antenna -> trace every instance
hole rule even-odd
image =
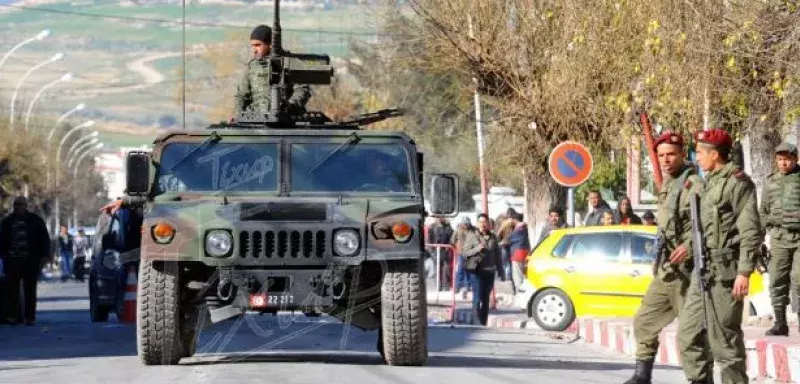
[[[280,119],[281,111],[281,98],[283,83],[280,78],[283,74],[282,67],[282,60],[283,52],[281,39],[280,16],[280,0],[274,0],[274,18],[272,32],[272,41],[269,59],[270,71],[270,106],[269,111],[273,119]]]
[[[185,9],[186,5],[186,1],[182,0],[182,126],[185,131],[186,127],[186,28],[186,11]]]

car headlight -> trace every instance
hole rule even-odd
[[[224,257],[229,256],[232,249],[232,238],[230,232],[223,230],[212,230],[207,233],[205,241],[205,247],[206,251],[210,256],[217,257]]]
[[[335,231],[333,248],[335,253],[340,256],[353,256],[359,251],[360,245],[360,237],[357,231],[349,229]]]
[[[120,257],[120,253],[116,251],[112,250],[108,250],[103,253],[103,257],[101,261],[104,267],[113,270],[121,268]]]

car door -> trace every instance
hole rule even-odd
[[[597,316],[620,316],[621,307],[625,307],[629,299],[626,284],[629,277],[629,267],[623,263],[624,237],[621,232],[606,232],[579,234],[574,239],[570,250],[567,255],[565,271],[571,275],[572,284],[578,292],[578,300],[586,315]]]
[[[627,263],[630,277],[629,289],[631,294],[640,299],[630,304],[634,307],[638,307],[648,288],[653,278],[653,266],[658,248],[658,237],[654,235],[643,233],[630,232],[626,234],[629,241],[629,257]]]

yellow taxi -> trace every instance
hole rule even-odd
[[[516,305],[526,311],[543,330],[561,331],[567,328],[576,317],[632,317],[636,312],[653,277],[652,269],[658,246],[657,228],[653,226],[636,225],[630,226],[614,225],[571,228],[552,231],[528,256],[526,278],[521,291],[515,299]],[[763,290],[762,276],[756,271],[751,278],[751,296]]]

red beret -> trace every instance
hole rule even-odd
[[[683,147],[684,143],[683,136],[678,133],[668,130],[667,130],[657,137],[654,142],[654,148],[656,148],[661,144],[667,143],[681,147]]]
[[[722,129],[717,128],[713,128],[706,131],[699,131],[695,133],[695,138],[698,143],[703,143],[712,145],[716,147],[731,149],[732,145],[732,138],[728,132]]]

